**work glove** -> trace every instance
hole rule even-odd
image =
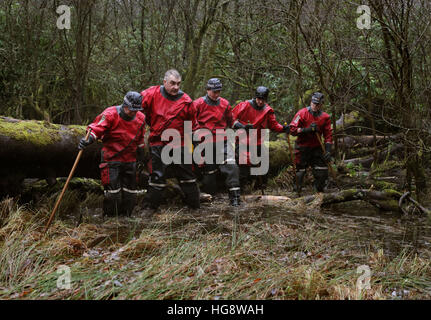
[[[324,161],[326,162],[330,162],[331,160],[331,154],[332,144],[328,143],[326,143],[325,146],[325,152],[323,156]]]
[[[252,124],[248,123],[249,124],[245,125],[245,130],[247,130],[247,131],[254,128]]]
[[[317,124],[314,121],[310,126],[310,127],[302,129],[302,132],[300,133],[312,133],[319,132]]]
[[[288,134],[290,133],[290,126],[286,124],[287,125],[283,125],[283,131]]]
[[[85,137],[81,139],[78,145],[78,149],[81,150],[85,148],[89,145],[93,143],[95,140],[94,136],[90,135],[87,141],[85,138]]]
[[[233,127],[235,129],[244,129],[247,127],[240,122],[241,121],[236,121]]]

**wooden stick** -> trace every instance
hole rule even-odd
[[[289,151],[291,157],[292,165],[294,173],[296,184],[296,185],[298,189],[298,194],[299,192],[299,185],[298,178],[296,172],[296,165],[295,160],[293,154],[292,147],[290,141],[290,132],[287,132],[286,135],[287,135],[287,139],[288,143]],[[287,125],[287,123],[284,124]]]
[[[83,152],[82,148],[78,153],[74,164],[70,172],[62,191],[59,197],[58,198],[44,231],[45,235],[52,221],[61,201],[72,177]],[[91,130],[90,128],[87,133],[85,139],[86,140],[88,140]]]
[[[331,165],[329,162],[325,161],[332,176],[335,181],[336,179],[336,174]],[[324,155],[325,153],[326,152],[322,142],[320,136],[318,132],[316,132],[316,136],[321,146],[323,153]]]

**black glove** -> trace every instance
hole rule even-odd
[[[254,128],[252,124],[248,123],[245,127],[245,131],[246,129],[247,131]]]
[[[325,146],[325,152],[323,156],[324,161],[326,162],[330,162],[331,160],[331,154],[332,144],[328,143],[326,143]]]
[[[301,133],[312,133],[319,132],[317,124],[314,122],[309,126],[311,127],[305,128],[303,129]]]
[[[283,125],[283,131],[288,134],[290,133],[290,126],[288,125]]]
[[[90,134],[89,138],[87,139],[89,140],[85,140],[85,137],[81,139],[78,145],[78,149],[81,150],[85,148],[89,145],[93,143],[95,140],[94,136]]]
[[[236,121],[234,124],[233,128],[236,129],[244,129],[247,127],[244,125],[239,121]]]

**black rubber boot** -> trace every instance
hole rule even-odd
[[[301,193],[303,181],[306,172],[305,170],[303,171],[297,171],[296,174],[296,179],[294,187],[294,191],[298,193],[299,194]]]
[[[234,190],[229,190],[229,193],[230,205],[235,207],[239,206],[241,202],[240,197],[240,190],[238,189]]]

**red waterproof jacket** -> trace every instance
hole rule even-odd
[[[252,106],[256,103],[252,100],[240,102],[233,110],[233,120],[234,122],[238,121],[245,125],[249,123],[252,124],[254,129],[258,129],[256,133],[257,135],[257,139],[253,141],[257,141],[257,145],[261,145],[261,129],[269,129],[278,132],[283,132],[283,126],[277,122],[274,113],[274,111],[267,103],[263,108],[259,110]],[[239,143],[245,143],[250,144],[252,136],[248,134],[248,139],[246,142],[244,139],[239,141]]]
[[[320,111],[315,113],[314,114],[310,107],[300,109],[297,113],[290,124],[290,131],[293,136],[298,136],[296,142],[297,146],[310,147],[320,147],[320,144],[317,138],[315,133],[298,133],[298,128],[307,128],[314,122],[316,123],[319,131],[323,135],[324,139],[324,143],[333,143],[332,138],[332,131],[330,117],[326,112]]]
[[[222,131],[221,129],[231,128],[232,124],[232,109],[229,103],[226,99],[220,97],[217,101],[212,101],[208,96],[204,96],[195,100],[194,103],[196,110],[196,116],[199,127],[207,129],[213,133],[213,141],[225,140],[228,139],[224,136],[216,136],[216,130]],[[199,136],[203,137],[203,133]]]
[[[181,91],[175,97],[168,95],[163,86],[153,86],[141,92],[143,99],[142,103],[143,111],[146,116],[146,121],[150,128],[149,142],[150,146],[165,145],[169,143],[169,141],[162,141],[161,138],[163,131],[167,129],[177,129],[181,136],[181,145],[184,146],[184,121],[192,121],[192,131],[199,129],[196,119],[196,111],[192,99],[185,93]]]
[[[102,162],[136,162],[136,151],[138,147],[144,147],[145,123],[145,115],[140,112],[138,112],[134,118],[125,120],[126,116],[121,113],[121,106],[113,106],[106,109],[99,115],[95,119],[88,127],[92,130],[91,135],[96,139],[101,139],[103,143],[102,154]]]

